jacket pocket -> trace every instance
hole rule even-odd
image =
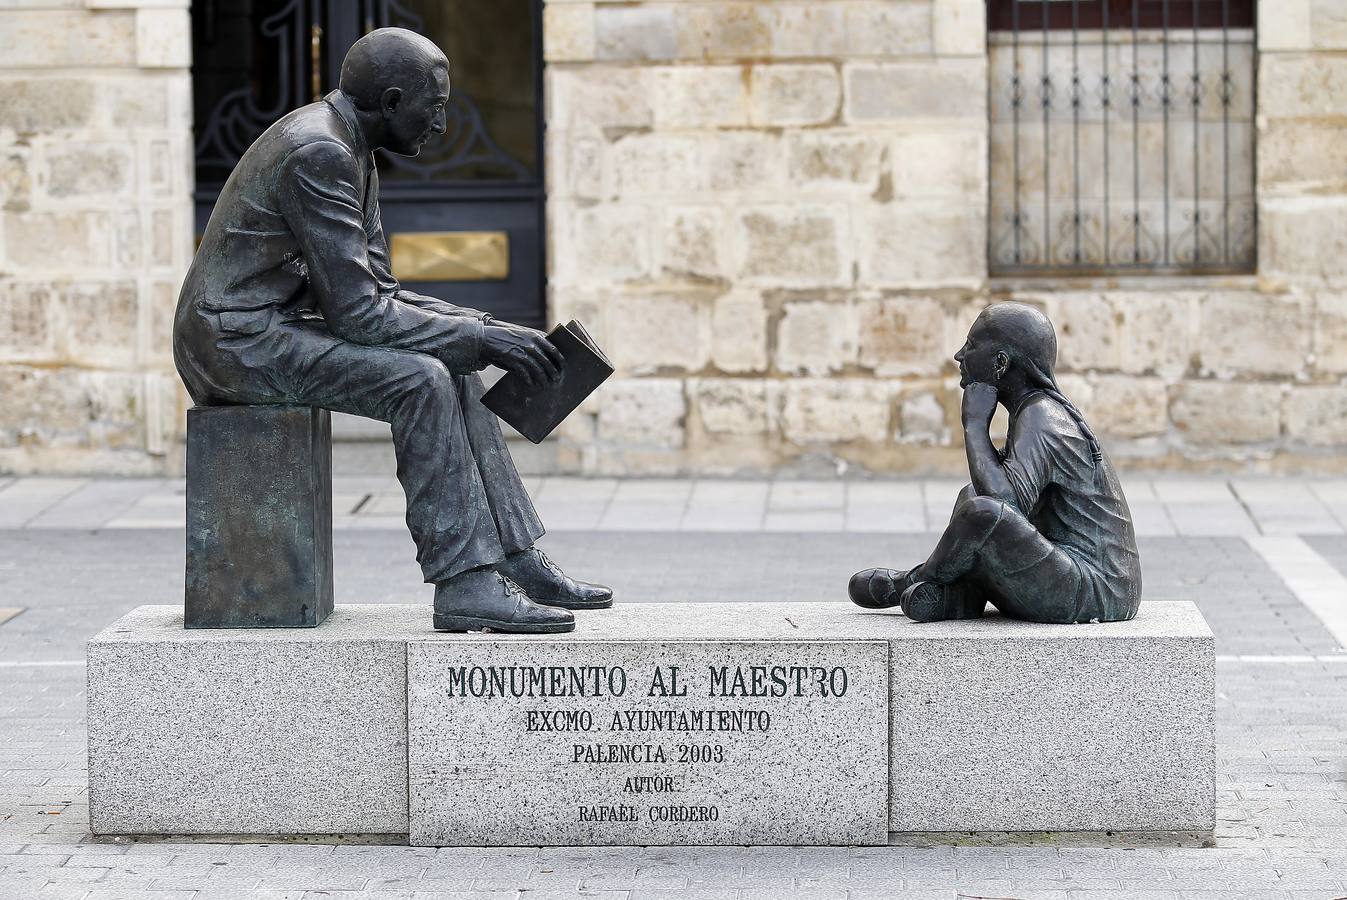
[[[266,330],[274,313],[272,308],[244,311],[223,311],[218,313],[219,330],[222,332],[246,335],[256,334]]]

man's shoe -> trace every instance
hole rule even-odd
[[[978,597],[975,592],[960,584],[945,585],[927,581],[915,581],[903,592],[899,604],[904,614],[917,623],[961,619],[980,618],[985,610],[986,602]]]
[[[436,585],[433,623],[435,630],[457,632],[488,630],[501,633],[544,634],[569,632],[575,630],[574,616],[568,611],[536,603],[514,582],[488,566],[460,574]]]
[[[504,561],[496,566],[496,570],[525,590],[533,601],[540,604],[572,610],[584,610],[608,608],[614,603],[612,589],[601,585],[578,581],[567,576],[539,549],[531,547],[506,557]]]
[[[912,570],[898,570],[883,568],[870,568],[856,573],[850,580],[848,590],[851,600],[857,605],[871,609],[881,609],[899,606],[902,592],[911,584],[910,577]]]

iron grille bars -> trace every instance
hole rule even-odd
[[[1252,271],[1254,263],[1253,150],[1253,0],[991,0],[992,162],[989,255],[992,274],[1223,274]],[[1026,132],[1025,73],[1036,72],[1040,121]],[[1042,209],[1043,223],[1032,223],[1029,209]],[[1186,116],[1178,105],[1180,96],[1189,100]],[[1068,90],[1069,104],[1055,102]]]
[[[1043,124],[1043,178],[1045,186],[1043,193],[1043,247],[1046,260],[1051,264],[1051,218],[1050,209],[1052,192],[1046,186],[1051,184],[1052,158],[1050,142],[1050,122],[1052,82],[1048,67],[1049,55],[1048,0],[1041,0],[1043,8],[1042,23],[1042,71],[1040,90]]]

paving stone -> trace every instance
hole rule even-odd
[[[875,483],[853,482],[846,485],[845,529],[851,531],[910,532],[917,533],[927,531],[929,527],[925,514],[921,484],[913,482],[879,482]]]
[[[686,531],[726,532],[754,532],[761,531],[770,484],[763,482],[717,481],[703,480],[696,483],[690,495],[680,529]]]
[[[789,494],[802,493],[806,509],[835,509],[837,501],[811,502],[809,497],[843,490],[843,530],[903,533],[938,528],[946,519],[962,481],[944,479],[832,482],[754,482],[586,479],[530,476],[525,481],[553,531],[586,530],[602,526],[602,530],[762,530],[768,508],[764,497],[741,490],[733,500],[734,486],[753,484],[778,494],[772,510],[790,511]],[[1146,478],[1130,476],[1126,485],[1139,535],[1341,534],[1347,529],[1347,482],[1280,479]],[[101,527],[136,530],[183,527],[185,512],[181,479],[92,482],[48,508],[40,501],[38,517],[9,510],[10,524],[28,522],[30,527]],[[335,528],[399,530],[404,527],[405,501],[400,487],[392,477],[348,475],[334,479]],[[706,501],[714,497],[719,484],[731,485],[729,492],[703,514],[691,503],[681,524],[672,509],[679,501],[667,499],[669,490],[686,492],[688,485]],[[836,529],[835,517],[773,517],[772,530]],[[627,503],[648,484],[663,485],[661,495]],[[886,494],[901,498],[880,511],[874,497]],[[26,482],[56,482],[62,479],[9,479],[26,493]],[[540,498],[549,482],[557,485],[546,502]],[[911,498],[914,489],[922,496],[921,502]]]
[[[25,528],[97,529],[122,516],[147,494],[164,488],[164,481],[157,479],[118,479],[91,481],[62,498],[26,523]]]
[[[11,483],[5,488],[0,506],[0,530],[24,527],[66,497],[74,493],[88,483],[86,479],[58,478],[24,478]]]
[[[628,481],[620,483],[597,526],[602,531],[652,530],[657,531],[671,531],[679,529],[693,486],[692,481]]]
[[[166,529],[175,530],[184,529],[186,521],[186,498],[185,487],[179,487],[175,490],[151,493],[141,497],[120,515],[106,523],[106,527],[111,529],[156,530]]]

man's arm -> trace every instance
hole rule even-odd
[[[287,156],[276,173],[276,194],[281,212],[297,238],[306,261],[310,284],[319,308],[334,334],[354,343],[415,351],[438,357],[452,372],[465,373],[481,368],[483,322],[471,317],[439,315],[396,300],[397,283],[387,271],[386,251],[381,242],[375,253],[382,267],[378,274],[371,263],[371,251],[359,188],[359,164],[345,147],[326,141],[303,146]]]
[[[378,170],[372,167],[367,177],[366,200],[361,204],[363,209],[363,227],[365,231],[369,266],[379,285],[380,294],[384,296],[395,297],[401,288],[391,269],[390,256],[383,231],[379,201]]]
[[[962,409],[965,448],[972,484],[978,496],[988,496],[1018,507],[1018,498],[1004,469],[1002,460],[990,437],[990,424],[997,405],[997,392],[995,386],[976,382],[968,385],[964,390]]]
[[[443,315],[472,317],[479,320],[484,324],[495,322],[495,317],[486,312],[466,307],[459,306],[444,300],[406,290],[400,288],[396,294],[398,300],[416,307]]]
[[[493,317],[486,313],[413,292],[402,288],[391,269],[391,258],[382,224],[380,207],[377,201],[379,191],[377,170],[371,170],[368,192],[375,200],[365,204],[364,225],[367,241],[370,267],[380,286],[380,292],[401,302],[440,315],[472,317],[487,325]]]

